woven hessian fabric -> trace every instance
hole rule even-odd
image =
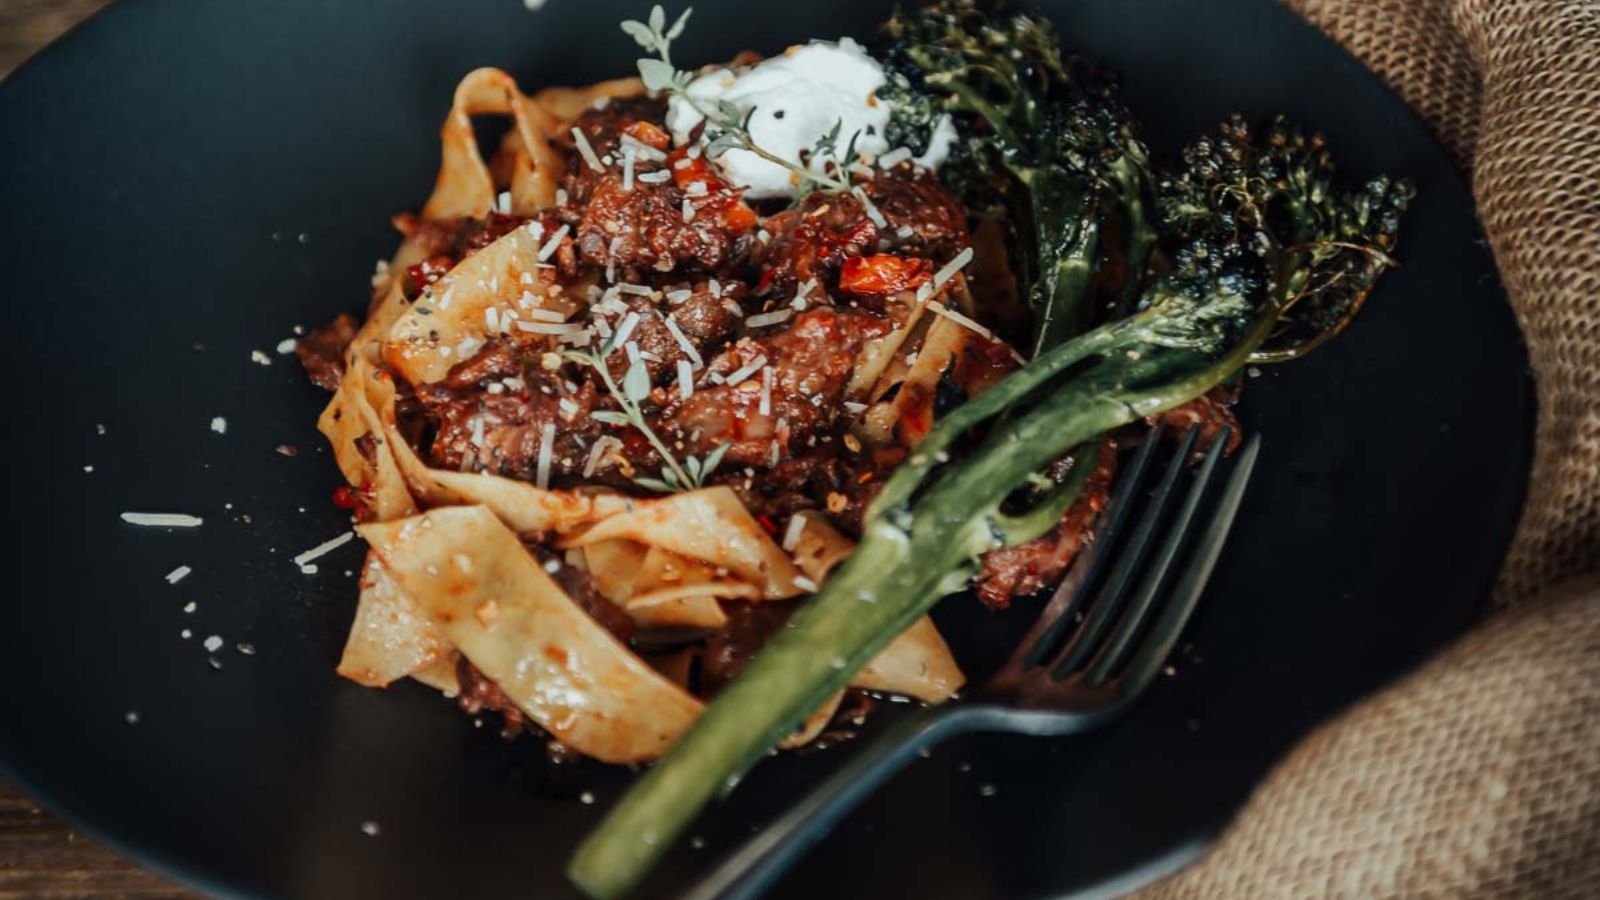
[[[1284,0],[1368,64],[1426,119],[1470,174],[1480,214],[1529,349],[1539,397],[1536,448],[1526,506],[1484,623],[1420,670],[1316,731],[1268,776],[1215,847],[1195,865],[1140,893],[1141,898],[1590,898],[1600,896],[1600,392],[1600,0]]]

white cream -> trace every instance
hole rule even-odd
[[[756,109],[748,125],[752,141],[763,150],[800,166],[803,151],[809,151],[838,124],[837,151],[842,154],[854,138],[856,153],[871,159],[891,149],[884,135],[891,113],[891,105],[875,96],[886,80],[883,68],[854,41],[844,37],[836,44],[820,41],[790,48],[783,54],[743,69],[717,69],[694,80],[686,91],[704,107],[725,100],[743,109]],[[747,196],[757,199],[795,196],[799,174],[746,150],[732,148],[715,160],[724,177],[733,185],[748,187]],[[666,121],[678,145],[686,143],[703,118],[684,98],[672,97]],[[933,169],[943,162],[956,135],[947,118],[937,126],[927,152],[915,163]],[[824,160],[810,159],[810,169],[821,174]]]

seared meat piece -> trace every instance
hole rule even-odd
[[[515,705],[498,684],[485,676],[463,655],[457,660],[457,674],[460,690],[457,699],[458,706],[469,715],[477,715],[486,710],[499,713],[503,720],[502,734],[509,739],[522,731],[533,727],[521,709]]]
[[[765,250],[758,253],[762,267],[760,287],[775,296],[786,296],[810,278],[831,291],[837,287],[840,269],[847,258],[884,252],[944,262],[969,244],[964,212],[954,197],[929,174],[903,167],[862,183],[861,188],[885,223],[880,227],[856,194],[809,194],[798,207],[767,218],[762,225],[772,236]]]
[[[1159,424],[1167,428],[1169,436],[1182,437],[1191,427],[1200,426],[1195,448],[1202,450],[1209,447],[1225,428],[1231,428],[1231,435],[1225,452],[1233,453],[1242,441],[1241,426],[1230,408],[1237,402],[1240,392],[1239,383],[1221,385],[1198,398],[1146,419],[1147,424]]]
[[[700,696],[710,698],[737,676],[754,655],[788,620],[799,604],[795,599],[759,602],[725,601],[722,605],[728,617],[728,624],[708,638],[701,662]]]
[[[524,364],[512,342],[495,339],[475,356],[455,366],[442,382],[418,387],[415,396],[423,414],[434,424],[435,434],[425,454],[433,466],[464,471],[485,471],[531,481],[535,480],[541,439],[546,425],[554,425],[551,476],[580,474],[593,441],[602,434],[602,426],[588,415],[602,402],[592,383],[574,384],[535,363]]]
[[[345,352],[359,329],[359,325],[353,315],[341,314],[331,322],[316,329],[295,341],[295,352],[310,381],[328,391],[336,391],[345,371]]]
[[[859,349],[866,340],[886,333],[892,324],[868,312],[815,308],[796,317],[791,328],[771,337],[743,339],[708,364],[709,371],[723,379],[763,357],[771,369],[768,411],[762,412],[763,372],[759,369],[736,384],[705,384],[686,400],[673,399],[665,415],[672,432],[686,442],[690,452],[705,453],[726,442],[731,445],[724,465],[771,466],[775,442],[779,458],[801,453],[827,437],[842,412],[842,401]]]
[[[713,358],[737,332],[742,313],[739,302],[745,294],[743,284],[735,283],[721,289],[721,297],[713,296],[706,281],[702,281],[692,287],[680,286],[659,291],[661,300],[634,294],[622,295],[619,299],[639,318],[628,339],[637,346],[646,364],[653,384],[665,385],[675,381],[677,361],[689,358],[667,323],[668,316],[703,361]],[[608,358],[608,366],[617,378],[626,372],[630,364],[625,347],[619,345]]]
[[[645,272],[669,272],[682,267],[714,272],[733,262],[750,240],[741,238],[755,225],[755,215],[742,201],[741,192],[724,183],[702,157],[689,157],[683,149],[668,154],[668,137],[656,124],[664,116],[658,102],[613,103],[584,115],[575,123],[603,167],[597,172],[575,145],[565,183],[571,205],[562,215],[573,227],[580,262],[638,278]],[[622,136],[626,133],[649,149],[635,158],[631,182],[626,173]]]
[[[1074,557],[1090,537],[1095,519],[1106,502],[1116,466],[1115,444],[1109,439],[1102,444],[1096,468],[1091,474],[1078,500],[1070,507],[1056,526],[1041,537],[1019,546],[992,551],[983,556],[975,584],[977,594],[981,601],[995,608],[1006,608],[1013,597],[1027,596],[1057,583]],[[1051,472],[1059,479],[1065,472]]]

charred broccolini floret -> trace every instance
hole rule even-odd
[[[969,0],[953,0],[898,14],[884,26],[890,45],[884,59],[891,81],[886,97],[896,108],[889,138],[914,145],[932,131],[941,116],[950,115],[962,137],[940,175],[976,212],[995,214],[1011,230],[1012,266],[1035,318],[1033,355],[1084,329],[1091,322],[1089,296],[1104,257],[1114,257],[1121,279],[1105,288],[1124,307],[1139,288],[1154,240],[1150,217],[1152,182],[1147,151],[1129,114],[1118,98],[1114,77],[1080,57],[1064,55],[1051,25],[1028,16],[990,17]],[[1120,234],[1115,246],[1106,246],[1105,234]]]
[[[1233,376],[1247,363],[1295,358],[1343,328],[1389,263],[1399,219],[1412,193],[1408,184],[1378,177],[1356,192],[1339,192],[1322,141],[1278,121],[1256,136],[1238,119],[1231,119],[1214,135],[1197,140],[1183,155],[1181,168],[1158,179],[1152,220],[1167,267],[1128,273],[1124,283],[1139,284],[1126,316],[1048,347],[1025,367],[946,415],[893,474],[866,514],[860,542],[852,556],[705,710],[697,722],[615,808],[577,854],[568,872],[587,893],[612,898],[632,887],[708,801],[724,792],[893,639],[945,595],[964,589],[984,552],[1029,540],[1053,524],[1081,491],[1089,466],[1078,466],[1063,484],[1044,487],[1021,512],[1016,505],[1044,465],[1118,427],[1192,400]],[[989,152],[1017,171],[1043,171],[1014,162],[1039,150],[1012,131],[993,130]],[[1037,217],[1042,242],[1081,232],[1085,219]],[[935,7],[909,34],[950,28],[950,7]],[[929,76],[951,72],[947,56],[929,58]],[[948,453],[959,440],[976,446],[953,460]],[[1090,254],[1088,279],[1106,261]]]

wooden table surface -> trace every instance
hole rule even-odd
[[[0,779],[0,900],[15,898],[55,900],[150,900],[196,896],[124,859],[51,816],[13,786]],[[0,77],[75,24],[105,6],[110,0],[0,0]]]

